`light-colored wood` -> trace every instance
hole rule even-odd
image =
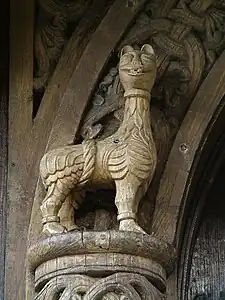
[[[111,281],[112,285],[110,291],[114,293],[114,297],[108,299],[124,299],[115,297],[118,292],[117,287],[121,286],[120,278],[126,275],[128,288],[133,278],[136,278],[134,288],[139,296],[137,299],[164,299],[166,278],[171,270],[175,255],[174,247],[152,236],[133,232],[111,231],[91,232],[73,232],[47,238],[40,241],[29,249],[28,254],[28,278],[31,283],[27,291],[29,296],[32,295],[32,290],[36,290],[36,299],[44,299],[44,295],[49,295],[49,299],[54,299],[53,295],[60,286],[64,293],[68,292],[72,296],[76,295],[77,290],[73,290],[73,285],[70,284],[72,277],[74,283],[89,279],[89,284],[85,284],[82,299],[96,299],[91,291],[98,287],[98,291],[103,293],[107,292],[108,281]],[[147,287],[148,294],[144,293],[145,287]],[[140,285],[140,290],[136,287]],[[28,300],[33,298],[26,297]]]
[[[71,78],[70,84],[65,90],[65,96],[61,93],[56,93],[55,97],[62,97],[61,107],[58,112],[56,120],[48,142],[48,149],[64,145],[73,140],[81,121],[87,103],[95,87],[97,78],[98,79],[107,63],[113,51],[124,35],[127,29],[143,5],[145,1],[141,1],[136,6],[128,7],[126,1],[118,0],[110,7],[105,17],[96,30],[90,40],[82,55],[78,65]],[[39,125],[34,126],[34,141],[38,141],[35,147],[35,164],[39,159],[40,155],[44,155],[42,145],[46,138],[45,133],[50,129],[49,125],[48,116],[52,121],[51,114],[51,110],[53,107],[53,116],[56,111],[54,107],[50,106],[50,102],[54,105],[54,97],[49,102],[43,100],[36,118],[36,123],[39,119]],[[40,221],[41,217],[39,212],[40,208],[40,198],[43,192],[40,187],[40,182],[38,182],[32,211],[29,234],[29,245],[38,239],[41,231]],[[37,165],[33,164],[30,169],[30,172],[38,171]],[[56,87],[59,81],[54,81]],[[63,117],[62,110],[66,110]],[[43,125],[45,130],[41,129]],[[54,91],[51,96],[53,97]]]
[[[204,135],[213,120],[213,116],[217,111],[223,101],[223,97],[225,93],[225,73],[224,69],[225,59],[225,52],[223,52],[201,86],[192,104],[189,109],[177,135],[176,139],[174,143],[162,178],[156,203],[153,226],[153,231],[156,235],[166,239],[169,242],[173,242],[177,233],[179,236],[179,227],[178,229],[179,220],[182,220],[183,214],[185,207],[185,201],[181,202],[188,192],[190,185],[189,180],[197,166],[197,160],[199,160],[204,147],[199,146],[205,143],[205,139]],[[196,166],[192,169],[194,162]],[[218,81],[214,82],[217,77]]]
[[[102,231],[97,232],[91,231],[84,232],[70,232],[65,234],[61,234],[57,236],[53,236],[40,240],[29,248],[27,257],[29,264],[29,270],[34,270],[45,261],[53,260],[57,257],[66,256],[72,254],[87,254],[111,251],[115,253],[131,254],[129,255],[135,254],[142,257],[151,258],[162,265],[165,270],[168,271],[175,256],[175,250],[171,245],[151,235],[141,234],[136,232],[114,231]]]
[[[109,251],[108,252],[88,254],[84,254],[70,255],[56,258],[43,263],[35,269],[35,286],[38,287],[43,285],[43,282],[52,278],[65,274],[65,269],[70,272],[75,274],[90,273],[95,273],[95,277],[101,277],[107,273],[120,272],[131,272],[140,274],[145,276],[149,279],[155,279],[160,286],[165,286],[166,280],[166,273],[160,264],[150,258],[144,258],[137,255],[130,255],[117,253],[113,253]],[[126,260],[127,265],[122,264]]]
[[[47,146],[49,137],[60,102],[67,89],[70,80],[73,75],[84,50],[88,43],[99,22],[98,18],[95,16],[104,16],[105,10],[105,1],[101,1],[95,0],[89,7],[78,25],[75,29],[57,65],[53,75],[47,87],[36,116],[33,123],[32,134],[29,147],[30,151],[26,154],[32,162],[29,167],[28,174],[24,179],[29,182],[29,195],[34,195],[35,191],[35,185],[37,184],[39,194],[38,173],[38,167],[41,157],[44,153]],[[40,205],[34,201],[34,203],[31,215],[30,229],[28,235],[28,244],[32,244],[33,239],[36,240],[39,235],[40,231],[34,219],[39,217],[39,208],[35,208]],[[79,101],[74,101],[74,111],[79,104]]]
[[[87,184],[104,186],[109,187],[114,181],[116,186],[116,194],[115,203],[118,210],[119,230],[144,232],[140,226],[135,222],[137,214],[139,202],[146,192],[152,180],[155,171],[157,160],[155,143],[152,134],[150,118],[150,112],[149,101],[151,90],[154,84],[156,76],[156,58],[152,47],[146,44],[139,50],[135,50],[130,46],[125,46],[122,50],[119,65],[120,80],[124,89],[125,107],[123,120],[117,132],[104,140],[98,141],[91,139],[84,140],[82,144],[63,147],[55,149],[45,154],[40,163],[40,174],[47,192],[41,206],[43,228],[43,232],[49,235],[65,232],[70,229],[64,227],[60,221],[59,212],[66,199],[71,193],[73,189],[80,188]],[[74,208],[79,207],[79,203],[74,198]],[[71,224],[70,230],[77,229],[76,224]]]

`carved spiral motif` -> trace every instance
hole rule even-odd
[[[78,300],[145,300],[157,300],[164,299],[164,295],[157,290],[145,277],[137,274],[127,273],[117,273],[99,280],[83,275],[64,275],[51,279],[37,295],[36,294],[35,300],[71,300],[69,299]]]

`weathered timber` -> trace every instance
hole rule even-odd
[[[7,86],[7,82],[4,87],[1,80],[0,89],[0,147],[0,299],[3,299],[4,293],[4,284],[5,284],[4,280],[5,274],[5,258],[6,236],[7,230],[6,226],[7,208],[7,163],[8,154],[7,156],[8,148],[8,118],[8,107]],[[5,71],[2,71],[1,74],[5,74]]]
[[[224,130],[225,126],[224,111],[224,105],[221,105],[218,110],[216,116],[214,116],[214,124],[208,128],[209,133],[207,133],[207,141],[204,145],[204,154],[201,154],[200,162],[198,162],[198,167],[192,179],[193,183],[191,189],[195,191],[190,192],[186,201],[187,201],[183,221],[182,219],[183,228],[179,229],[179,235],[176,240],[180,240],[180,244],[178,270],[178,295],[179,299],[185,298],[190,288],[193,291],[192,287],[195,286],[194,279],[192,283],[189,282],[190,278],[190,271],[192,267],[191,259],[192,259],[194,245],[200,241],[197,241],[199,228],[204,218],[207,221],[210,216],[205,209],[207,205],[211,207],[209,211],[213,215],[218,210],[219,214],[223,214],[223,201],[219,206],[217,203],[222,195],[221,190],[222,186],[220,186],[223,179],[222,173],[225,157],[224,147],[225,143],[225,137]],[[193,259],[198,258],[194,253]],[[204,273],[200,275],[200,272],[199,275],[204,277]],[[190,197],[191,203],[188,199]],[[205,215],[206,212],[207,218]]]
[[[82,19],[74,31],[57,65],[53,75],[48,85],[42,100],[36,116],[34,122],[34,131],[38,133],[41,129],[43,125],[43,120],[46,120],[45,127],[49,130],[48,128],[51,128],[59,106],[61,102],[62,97],[66,91],[68,85],[72,75],[77,66],[79,60],[92,35],[100,21],[106,12],[106,1],[104,0],[99,1],[95,0],[90,6],[87,10]]]
[[[7,166],[8,160],[8,109],[8,77],[9,73],[8,58],[9,51],[8,42],[9,34],[8,30],[9,22],[9,6],[7,1],[3,1],[1,5],[1,14],[2,20],[4,20],[0,29],[2,44],[0,51],[0,116],[0,299],[4,299],[5,272],[5,256],[6,238],[7,230],[6,226],[7,218],[7,176],[8,170]]]
[[[196,96],[191,105],[181,126],[174,143],[163,175],[161,181],[159,191],[156,202],[156,208],[154,216],[153,231],[156,235],[164,238],[169,242],[174,242],[175,237],[179,220],[178,217],[182,220],[182,214],[184,210],[185,203],[182,203],[182,199],[187,192],[190,185],[186,186],[188,180],[191,175],[192,167],[197,154],[199,159],[199,151],[201,152],[203,148],[198,148],[204,141],[204,134],[220,104],[225,93],[225,73],[223,68],[225,61],[225,52],[223,52],[202,84]],[[215,78],[220,79],[215,82]]]
[[[24,299],[23,288],[25,273],[24,267],[20,264],[15,267],[16,260],[20,262],[25,260],[27,232],[27,228],[29,220],[30,201],[27,196],[27,192],[24,186],[24,182],[27,172],[27,157],[23,154],[26,152],[30,132],[32,125],[32,100],[33,78],[33,42],[34,4],[34,0],[23,0],[19,2],[12,0],[10,3],[10,65],[9,91],[9,135],[8,140],[9,144],[8,167],[8,210],[7,233],[5,284],[5,292],[4,299]]]
[[[189,268],[190,269],[190,273],[187,279],[185,295],[188,300],[197,299],[224,299],[225,293],[225,271],[224,273],[225,265],[224,263],[225,259],[225,248],[224,241],[225,229],[224,214],[225,210],[224,201],[224,178],[225,180],[224,171],[224,160],[220,165],[220,169],[215,178],[215,180],[206,200],[204,210],[200,217],[201,221],[200,229],[196,237],[193,241],[190,257],[192,257]],[[212,174],[208,174],[209,177]]]
[[[63,293],[67,293],[71,296],[75,296],[79,291],[73,288],[81,279],[89,279],[89,284],[84,284],[83,295],[83,299],[100,299],[94,297],[91,291],[95,288],[103,295],[113,291],[112,299],[118,299],[118,294],[126,293],[126,289],[120,290],[121,286],[120,278],[124,276],[127,278],[127,289],[131,285],[136,291],[130,299],[156,299],[154,300],[164,299],[166,278],[170,272],[174,261],[175,253],[174,248],[170,245],[161,240],[155,238],[151,236],[133,232],[111,231],[101,232],[73,232],[56,236],[41,240],[30,248],[28,252],[28,280],[30,284],[27,290],[27,300],[33,299],[34,294],[38,300],[45,299],[44,296],[49,295],[49,299],[54,299],[55,292],[60,285]],[[112,284],[110,289],[107,288],[109,280]],[[132,284],[132,277],[136,278],[135,284]],[[145,283],[138,288],[140,281]],[[70,284],[70,279],[73,279],[74,284]],[[63,286],[61,283],[63,279]],[[97,287],[93,284],[96,283]]]

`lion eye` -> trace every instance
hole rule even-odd
[[[133,58],[133,55],[131,54],[124,54],[121,60],[122,65],[123,64],[131,62]]]
[[[140,58],[142,59],[140,60],[144,63],[147,63],[151,61],[151,59],[149,55],[143,54],[142,54]]]

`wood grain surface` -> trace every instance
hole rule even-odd
[[[204,147],[203,145],[207,139],[206,133],[212,120],[213,123],[213,116],[221,105],[222,99],[225,93],[225,73],[224,69],[225,57],[224,51],[200,87],[186,115],[177,135],[173,145],[160,183],[159,192],[156,201],[156,205],[153,223],[153,231],[159,236],[164,238],[169,242],[174,242],[175,236],[179,229],[177,228],[179,219],[182,220],[184,210],[185,202],[182,198],[187,194],[190,187],[189,179],[195,171],[197,166],[196,157],[200,158]],[[195,161],[194,168],[192,167]]]
[[[5,268],[5,253],[6,239],[7,197],[7,169],[8,151],[7,147],[8,141],[8,74],[9,76],[8,68],[9,44],[8,46],[9,36],[8,28],[9,26],[9,8],[8,1],[2,1],[1,6],[1,11],[2,25],[0,28],[0,33],[2,41],[2,44],[0,48],[0,299],[3,300],[4,298],[4,290]]]
[[[224,166],[221,166],[221,169],[215,180],[214,184],[208,196],[205,208],[202,217],[202,223],[194,245],[189,284],[188,289],[188,300],[198,299],[199,300],[220,300],[225,299],[225,217],[224,219],[225,211],[225,206],[224,197],[225,189],[224,180],[225,182]]]

